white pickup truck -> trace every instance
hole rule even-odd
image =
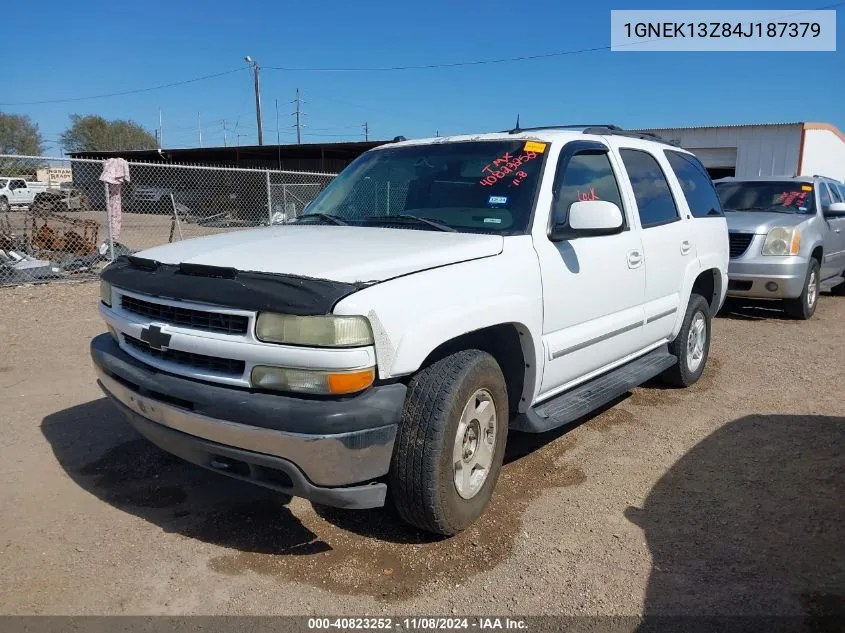
[[[487,506],[500,471],[509,429],[537,433],[574,422],[656,375],[679,387],[699,379],[708,357],[711,317],[720,309],[726,293],[729,250],[725,218],[707,172],[692,154],[653,137],[606,125],[583,128],[516,129],[509,132],[396,142],[368,151],[342,172],[294,223],[179,242],[115,261],[102,272],[100,312],[110,331],[92,340],[91,351],[100,385],[137,430],[164,449],[205,468],[324,504],[350,508],[377,507],[389,496],[405,520],[421,528],[446,535],[465,529]]]
[[[29,207],[33,202],[37,194],[47,190],[49,184],[38,182],[33,182],[18,178],[0,178],[0,213],[9,212],[12,207],[20,206]]]

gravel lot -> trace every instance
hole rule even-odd
[[[845,417],[843,380],[845,298],[823,295],[815,319],[800,324],[759,306],[738,306],[715,320],[710,362],[701,383],[683,392],[648,385],[577,427],[543,437],[511,435],[508,458],[491,508],[477,525],[453,539],[439,540],[406,528],[387,510],[347,513],[317,508],[297,498],[286,505],[273,493],[223,478],[168,456],[134,433],[97,389],[88,355],[88,341],[104,329],[96,314],[97,285],[90,283],[0,289],[0,332],[6,347],[0,365],[0,612],[8,614],[480,614],[845,613]]]

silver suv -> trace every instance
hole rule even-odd
[[[838,181],[820,176],[792,177],[725,178],[715,182],[727,220],[730,242],[728,296],[783,300],[784,310],[795,319],[808,319],[814,314],[820,290],[834,290],[838,295],[845,289],[845,186]]]

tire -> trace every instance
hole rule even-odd
[[[422,370],[411,379],[399,425],[389,478],[389,487],[394,505],[403,519],[416,527],[438,534],[451,536],[465,529],[481,515],[490,499],[502,466],[509,422],[507,389],[501,369],[492,356],[479,350],[464,350],[444,358]],[[456,441],[461,428],[461,442]],[[481,463],[490,463],[485,470]],[[481,432],[486,424],[486,433]]]
[[[698,381],[704,370],[708,356],[711,337],[711,321],[710,306],[704,297],[698,294],[692,294],[686,312],[682,326],[677,336],[669,345],[669,351],[678,358],[678,362],[661,374],[661,379],[670,386],[679,387],[687,387]]]
[[[6,213],[10,212],[11,208],[7,198],[4,196],[0,198],[0,213]]]
[[[817,306],[820,289],[819,283],[820,277],[819,273],[820,267],[819,263],[816,259],[811,259],[808,268],[803,289],[801,295],[797,298],[784,300],[783,304],[785,312],[793,319],[806,320],[813,316]]]

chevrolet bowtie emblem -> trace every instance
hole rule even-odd
[[[151,326],[141,331],[140,337],[142,341],[148,344],[151,349],[160,351],[164,349],[169,345],[171,338],[170,334],[163,333],[160,327],[156,326]]]

